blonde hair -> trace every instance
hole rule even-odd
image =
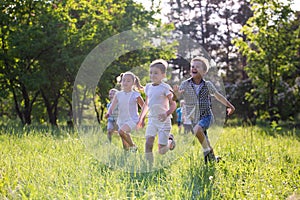
[[[208,59],[204,57],[200,56],[198,56],[194,57],[191,61],[191,63],[195,61],[197,61],[202,62],[205,66],[204,70],[207,72],[210,66]]]
[[[135,88],[139,89],[137,90],[142,90],[145,88],[141,85],[140,80],[134,73],[133,73],[129,71],[128,71],[124,73],[121,73],[120,76],[120,82],[119,80],[120,84],[122,82],[122,78],[126,75],[128,75],[132,77],[134,84]]]
[[[161,70],[162,73],[165,74],[167,70],[168,66],[168,62],[165,60],[161,59],[157,59],[155,60],[150,64],[150,68],[155,67]]]

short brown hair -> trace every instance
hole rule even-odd
[[[158,60],[154,60],[150,65],[150,68],[155,67],[159,68],[163,74],[165,74],[167,70],[168,66],[168,62],[162,59],[156,59]]]

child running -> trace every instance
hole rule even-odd
[[[111,142],[113,133],[118,130],[117,122],[118,112],[117,105],[114,110],[113,110],[111,115],[109,115],[107,125],[107,137],[109,141],[110,142]],[[109,90],[109,97],[110,101],[107,105],[107,109],[109,109],[110,106],[115,95],[118,90],[114,88]]]
[[[209,161],[218,161],[218,157],[215,156],[213,149],[210,144],[207,135],[207,130],[211,125],[213,121],[213,115],[211,101],[211,96],[213,96],[220,102],[227,107],[228,115],[232,114],[236,108],[221,94],[220,94],[212,83],[203,79],[208,70],[209,65],[207,59],[203,57],[194,57],[191,62],[191,68],[190,70],[191,78],[188,79],[182,82],[179,88],[174,87],[174,91],[182,94],[185,100],[186,112],[190,117],[194,125],[193,132],[202,146],[203,150],[205,163]]]
[[[169,149],[172,150],[175,148],[175,142],[174,138],[172,134],[170,134],[171,128],[171,114],[175,111],[176,107],[176,102],[172,100],[173,94],[170,86],[162,81],[166,76],[166,72],[168,64],[165,60],[160,59],[153,61],[150,65],[150,78],[152,83],[148,83],[145,87],[145,95],[146,93],[145,103],[141,113],[140,118],[138,123],[138,127],[142,127],[147,112],[149,109],[148,122],[145,136],[146,140],[145,145],[145,150],[146,158],[151,166],[153,162],[153,146],[156,135],[158,134],[158,149],[160,154],[165,154]]]
[[[184,100],[181,100],[180,102],[180,106],[176,109],[177,119],[177,123],[179,135],[181,132],[182,125],[183,119],[183,112]]]
[[[120,81],[122,90],[116,93],[111,105],[109,108],[108,112],[105,117],[107,118],[112,115],[113,110],[117,105],[118,109],[118,114],[117,123],[119,128],[118,132],[122,139],[123,147],[125,150],[129,150],[133,152],[137,152],[137,147],[132,140],[130,133],[137,128],[136,127],[139,120],[138,109],[138,104],[142,108],[144,105],[144,101],[139,92],[135,91],[135,87],[140,90],[144,89],[143,88],[138,77],[131,72],[125,72],[120,75],[121,79]]]

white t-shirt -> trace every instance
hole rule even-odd
[[[116,97],[118,101],[118,123],[130,120],[135,122],[137,123],[139,119],[138,110],[137,98],[140,96],[141,96],[139,92],[134,91],[128,92],[120,91],[116,93]]]
[[[167,95],[171,94],[172,92],[169,90],[173,89],[167,84],[163,82],[158,85],[154,85],[151,83],[147,84],[145,88],[145,93],[147,96],[148,97],[149,117],[157,117],[159,113],[160,114],[165,113],[168,109],[169,111],[169,101],[167,97]]]

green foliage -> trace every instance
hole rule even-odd
[[[229,101],[237,108],[235,112],[235,116],[243,121],[241,122],[244,123],[255,125],[257,116],[259,111],[263,109],[260,103],[257,99],[257,95],[255,95],[249,96],[250,92],[253,88],[253,85],[250,79],[248,79],[237,83],[226,86],[226,94]],[[256,103],[251,103],[249,102],[254,102],[252,101],[257,101]]]
[[[217,64],[220,73],[226,74],[223,78],[225,82],[235,83],[238,80],[246,79],[243,67],[244,67],[244,61],[241,55],[239,54],[231,41],[239,34],[239,27],[242,27],[253,13],[250,9],[250,5],[249,1],[237,0],[228,0],[224,1],[218,0],[211,1],[207,0],[201,1],[177,0],[175,1],[169,1],[170,11],[168,14],[168,18],[171,23],[174,23],[175,29],[173,36],[175,38],[181,38],[183,34],[195,41],[196,47],[185,44],[186,48],[184,52],[180,52],[181,56],[189,58],[193,51],[193,48],[198,48],[199,44],[205,49]]]
[[[74,135],[69,135],[67,131],[60,130],[60,135],[53,135],[51,129],[42,129],[7,127],[1,128],[0,141],[1,150],[0,159],[0,199],[120,199],[248,199],[285,199],[291,195],[299,193],[300,184],[299,157],[300,148],[299,139],[299,130],[276,130],[251,126],[253,127],[243,127],[225,128],[215,147],[215,152],[222,157],[223,161],[217,164],[204,165],[201,148],[198,142],[179,148],[186,148],[186,152],[182,155],[169,166],[150,173],[128,173],[121,170],[111,169],[93,157],[85,147],[81,139]],[[118,137],[113,137],[113,142],[121,143]]]
[[[292,83],[296,78],[296,67],[299,63],[298,52],[300,43],[299,36],[299,23],[295,28],[293,20],[294,14],[291,8],[290,4],[284,5],[276,0],[269,0],[262,3],[259,1],[251,1],[252,7],[254,14],[247,22],[247,24],[240,30],[246,39],[240,38],[235,39],[234,43],[242,54],[247,57],[247,62],[246,71],[252,82],[255,87],[247,95],[247,100],[258,106],[262,105],[267,113],[267,118],[271,120],[278,120],[278,116],[281,105],[279,102],[280,98],[279,93],[286,95],[287,89],[281,86],[287,84],[289,88],[293,86]]]
[[[160,21],[153,18],[155,11],[146,11],[141,4],[139,4],[132,0],[111,1],[97,0],[90,1],[86,0],[77,1],[73,0],[64,1],[20,0],[8,1],[1,2],[0,25],[0,77],[1,97],[6,98],[12,98],[12,100],[5,102],[13,103],[17,115],[21,120],[23,124],[31,124],[31,118],[45,120],[49,122],[53,125],[57,125],[57,120],[68,113],[69,118],[72,114],[71,101],[72,103],[72,91],[75,78],[79,68],[88,53],[100,43],[114,35],[133,28],[149,27],[147,26],[157,27],[161,26]],[[127,55],[127,60],[122,63],[128,65],[135,57],[144,56],[141,54],[131,55]],[[111,81],[101,85],[106,88],[112,87]],[[136,59],[136,63],[130,63],[137,67],[141,62]],[[106,101],[106,94],[100,98]],[[41,108],[41,102],[43,102],[45,109]],[[121,73],[121,71],[117,71],[113,73]]]

